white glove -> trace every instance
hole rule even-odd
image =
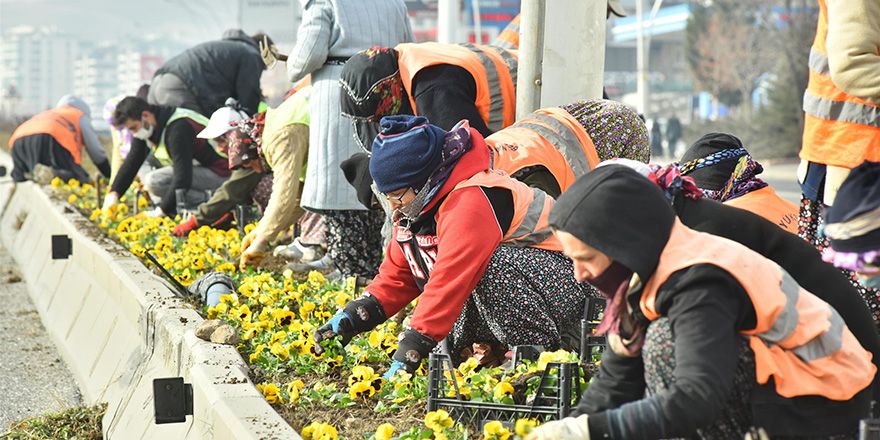
[[[104,198],[102,210],[107,210],[117,204],[119,200],[119,195],[115,192],[109,192]]]
[[[160,206],[150,210],[143,211],[143,213],[146,217],[153,218],[158,218],[166,216],[166,215]]]
[[[537,427],[525,437],[525,440],[590,440],[588,424],[588,415],[585,414],[578,417],[567,417],[561,420],[552,421]]]

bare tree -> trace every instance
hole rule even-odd
[[[761,0],[715,0],[710,8],[697,5],[698,10],[693,15],[694,24],[688,26],[688,58],[698,87],[713,94],[723,103],[730,106],[739,104],[744,114],[749,115],[751,110],[750,97],[756,86],[756,79],[774,67],[769,33],[765,27],[760,26],[757,13],[761,8]]]

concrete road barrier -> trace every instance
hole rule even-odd
[[[0,189],[0,240],[16,261],[47,331],[54,340],[67,365],[78,381],[87,402],[108,402],[108,408],[103,423],[104,439],[301,439],[298,435],[265,400],[249,379],[247,365],[233,347],[209,343],[195,337],[194,330],[202,320],[193,308],[174,295],[168,283],[152,273],[135,257],[119,244],[100,234],[88,234],[95,229],[89,221],[61,200],[54,200],[36,184],[28,182]],[[183,423],[154,425],[153,378],[180,377],[192,385],[194,414]],[[51,260],[51,235],[68,235],[72,242],[72,253],[68,259]]]

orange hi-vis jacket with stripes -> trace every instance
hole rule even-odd
[[[803,103],[805,114],[805,122],[800,157],[811,162],[847,168],[853,168],[864,161],[880,161],[880,107],[870,104],[859,98],[848,94],[836,86],[831,77],[826,46],[826,39],[828,32],[828,10],[824,0],[818,0],[820,10],[816,34],[809,58],[809,80]]]
[[[796,204],[781,198],[772,187],[767,186],[762,188],[725,201],[724,204],[749,211],[767,219],[789,232],[796,234],[798,233],[798,226],[799,208]]]
[[[410,96],[410,103],[415,114],[420,115],[412,95],[412,80],[420,70],[430,66],[444,64],[457,66],[465,69],[472,75],[476,83],[477,93],[475,104],[483,120],[491,131],[495,132],[514,123],[515,119],[516,79],[518,60],[518,51],[501,49],[497,47],[469,44],[444,44],[434,42],[404,43],[396,46],[401,79],[405,88]]]
[[[34,116],[17,127],[9,141],[9,147],[12,148],[15,141],[19,138],[36,134],[49,134],[61,145],[70,152],[76,164],[81,164],[82,154],[85,147],[78,120],[85,113],[71,106],[62,106],[44,111]]]
[[[597,166],[599,159],[593,143],[585,129],[576,119],[563,109],[554,107],[538,110],[508,127],[485,138],[487,144],[492,152],[492,168],[502,170],[512,175],[525,168],[540,165],[544,166],[554,177],[559,185],[561,191],[565,191],[576,179]]]
[[[673,273],[694,265],[712,264],[728,272],[739,282],[747,293],[755,310],[758,325],[753,329],[740,330],[741,334],[749,337],[749,344],[755,355],[757,382],[765,385],[773,376],[777,394],[787,398],[798,396],[817,395],[839,401],[849,400],[873,381],[876,368],[871,362],[871,354],[861,347],[835,309],[798,285],[791,276],[775,263],[732,241],[689,229],[676,219],[669,239],[661,254],[657,268],[645,285],[639,305],[646,318],[652,320],[661,317],[654,306],[658,290]]]
[[[502,31],[493,41],[492,44],[506,49],[519,49],[521,13],[517,15]]]
[[[552,207],[553,199],[540,190],[530,187],[510,177],[506,172],[499,170],[486,170],[456,185],[452,192],[462,188],[479,186],[489,188],[506,188],[513,194],[514,214],[509,229],[502,239],[502,243],[515,247],[534,247],[547,250],[562,251],[561,243],[553,235],[548,222],[549,212]],[[439,211],[443,211],[446,204],[445,200],[440,206]]]

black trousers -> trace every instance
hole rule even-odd
[[[59,143],[49,134],[42,133],[26,136],[16,139],[11,150],[14,166],[11,175],[14,181],[19,182],[26,180],[25,173],[31,173],[36,164],[41,164],[51,167],[55,175],[66,182],[71,179],[75,179],[81,182],[88,182],[89,178],[87,173],[80,165],[76,164],[71,153]]]

